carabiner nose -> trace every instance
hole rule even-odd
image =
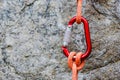
[[[82,55],[82,59],[86,59],[90,54],[91,53],[91,48],[93,47],[91,46],[90,31],[89,31],[89,26],[87,20],[84,17],[81,17],[81,21],[84,24],[84,34],[85,34],[85,38],[86,38],[86,46],[87,46],[87,48],[84,54]],[[63,53],[65,54],[66,57],[68,57],[70,53],[69,50],[67,48],[68,45],[66,46],[66,45],[64,45],[62,46]],[[73,24],[74,24],[75,21],[76,21],[76,16],[74,17],[69,21],[69,23],[68,23],[68,27],[72,27]],[[65,37],[64,37],[65,38]],[[68,43],[67,43],[68,44]]]

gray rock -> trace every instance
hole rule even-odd
[[[75,0],[69,0],[71,1],[63,0],[0,0],[0,80],[70,80],[72,75],[70,70],[67,65],[67,58],[63,54],[61,48],[63,40],[64,33],[68,22],[72,17],[76,15],[76,4]],[[79,72],[79,80],[119,80],[120,76],[120,39],[120,10],[119,8],[120,4],[120,0],[84,0],[83,2],[82,15],[88,20],[90,28],[91,39],[92,43],[92,51],[90,56],[87,60],[84,69]],[[71,38],[71,42],[69,46],[69,51],[80,51],[85,52],[86,46],[84,34],[83,25],[74,24],[73,30]]]

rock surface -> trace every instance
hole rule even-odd
[[[62,43],[65,30],[68,22],[76,13],[76,4],[75,0],[69,0],[71,1],[63,0],[0,0],[0,80],[71,80],[71,70],[67,66],[67,58],[63,54],[61,50]],[[79,80],[119,80],[120,78],[120,22],[120,0],[84,0],[83,2],[82,15],[87,19],[89,23],[91,36],[92,46],[92,51],[90,57],[87,59],[86,64],[83,70],[79,72]],[[71,44],[69,45],[70,51],[78,51],[80,50],[84,52],[86,48],[85,43],[84,33],[82,25],[80,25],[74,24],[73,35],[72,34]]]

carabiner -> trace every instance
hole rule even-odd
[[[86,44],[87,48],[85,52],[82,56],[82,57],[80,58],[85,59],[90,55],[92,46],[91,47],[91,42],[90,35],[89,26],[87,20],[83,17],[81,17],[81,22],[83,22],[84,26],[84,32],[86,40]],[[66,57],[68,57],[70,53],[68,49],[67,48],[69,42],[67,42],[68,39],[69,40],[68,38],[67,40],[65,39],[66,41],[66,43],[64,40],[64,43],[62,47],[63,53],[64,53]],[[74,26],[72,26],[76,20],[76,16],[74,17],[70,20],[68,24],[68,28],[69,30],[66,31],[70,31],[70,27],[71,28]],[[64,38],[67,38],[69,37],[64,36]],[[69,32],[69,34],[70,34],[70,33]]]

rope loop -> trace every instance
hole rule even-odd
[[[78,71],[82,69],[83,68],[85,64],[85,60],[81,60],[82,52],[80,52],[76,54],[76,52],[71,52],[68,58],[68,66],[71,70],[72,68],[72,80],[78,80]]]

